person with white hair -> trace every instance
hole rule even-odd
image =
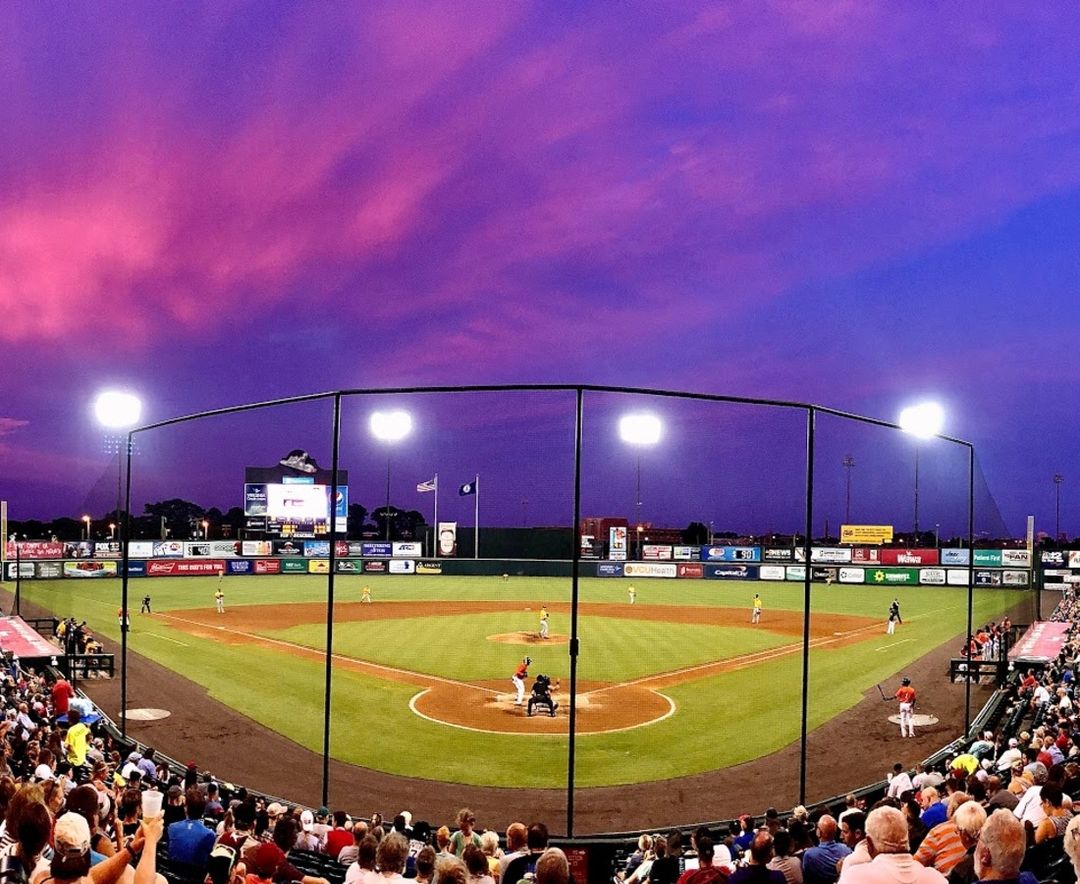
[[[867,848],[872,858],[871,862],[854,865],[845,864],[839,879],[839,884],[944,884],[946,878],[935,869],[922,866],[914,860],[909,849],[907,823],[902,813],[895,808],[886,806],[873,809],[867,818],[866,827]]]
[[[1064,840],[1064,849],[1072,863],[1075,875],[1080,881],[1080,816],[1074,816],[1070,821],[1066,829]]]
[[[549,847],[541,856],[537,862],[535,872],[535,884],[569,884],[570,878],[568,859],[562,850],[556,847]]]
[[[978,881],[1009,881],[1018,880],[1026,849],[1026,836],[1024,825],[1008,810],[998,810],[989,816],[982,828],[974,853],[974,866]]]
[[[958,792],[950,796],[948,806],[948,818],[931,829],[915,854],[916,861],[928,866],[932,866],[944,875],[948,875],[956,865],[964,859],[968,849],[961,840],[957,815],[964,811],[961,818],[966,820],[968,830],[973,830],[976,838],[986,816],[985,810],[965,793]],[[970,803],[973,809],[965,811]]]

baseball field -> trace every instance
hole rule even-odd
[[[429,770],[438,758],[438,780],[481,786],[529,788],[551,786],[553,771],[566,770],[569,678],[570,587],[567,579],[365,575],[338,577],[334,609],[331,755],[340,761],[407,777]],[[584,787],[656,781],[724,768],[771,753],[799,739],[803,623],[801,584],[637,580],[635,603],[630,605],[627,580],[583,579],[580,584],[576,783]],[[225,614],[213,609],[218,578],[173,578],[131,582],[129,648],[205,688],[210,696],[310,750],[321,751],[327,615],[325,576],[285,576],[225,579]],[[893,588],[815,585],[812,596],[809,728],[813,729],[855,705],[878,682],[891,694],[903,669],[964,630],[967,591],[949,587]],[[24,582],[23,598],[59,615],[85,619],[96,633],[118,641],[119,582],[67,580]],[[559,714],[528,718],[517,705],[510,675],[525,656],[531,657],[529,684],[538,672],[558,681]],[[997,589],[975,592],[975,623],[998,618],[1027,594]],[[894,635],[885,635],[886,608],[896,594],[905,620]],[[540,606],[550,612],[550,638],[538,639]],[[764,599],[760,625],[749,623],[754,592]],[[153,614],[135,614],[145,593],[151,594]],[[372,603],[361,603],[361,586],[370,586]]]

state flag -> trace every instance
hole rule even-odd
[[[475,494],[477,489],[477,484],[476,479],[472,481],[464,484],[459,487],[459,496],[466,496]]]

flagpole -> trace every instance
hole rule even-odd
[[[435,488],[434,491],[434,524],[432,534],[432,558],[438,557],[438,498],[439,494],[438,483],[438,473],[436,472],[434,479]]]
[[[474,480],[475,486],[474,516],[474,558],[479,559],[479,477],[477,474]]]

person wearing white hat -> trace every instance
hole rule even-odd
[[[320,840],[314,832],[315,823],[314,814],[309,810],[304,810],[300,816],[300,821],[301,831],[298,835],[295,845],[295,849],[313,852],[317,852],[320,847]]]

